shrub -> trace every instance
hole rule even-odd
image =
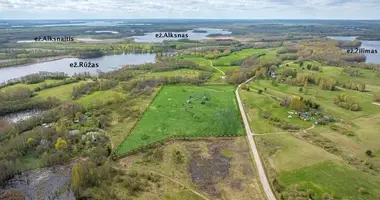
[[[328,193],[324,193],[322,197],[323,199],[324,200],[334,200],[334,198],[330,195]]]
[[[351,98],[345,94],[341,94],[334,98],[334,103],[340,107],[341,107],[348,110],[355,111],[360,111],[361,109],[361,108],[358,103]]]
[[[172,152],[174,153],[172,154],[174,162],[177,164],[183,164],[184,162],[184,157],[181,153],[181,152],[177,150]]]
[[[295,77],[297,76],[297,73],[294,69],[290,68],[286,68],[282,71],[282,75],[286,76],[284,77],[289,77],[289,76],[294,78]]]
[[[366,189],[361,187],[361,188],[358,189],[358,192],[362,194],[368,194],[368,191]]]
[[[365,152],[367,156],[372,156],[372,151],[370,150],[368,150]]]
[[[376,102],[380,102],[380,92],[376,93],[374,95],[374,101]]]
[[[260,89],[258,90],[258,94],[262,94],[263,91]]]

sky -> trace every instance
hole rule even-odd
[[[380,0],[0,0],[0,19],[120,19],[169,18],[173,19],[178,18],[203,19],[380,19],[379,8],[380,10]]]

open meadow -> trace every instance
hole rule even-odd
[[[287,199],[308,197],[314,199],[360,199],[365,200],[380,199],[379,179],[380,160],[378,155],[380,144],[378,131],[380,106],[372,104],[374,92],[378,91],[379,82],[371,70],[359,69],[360,74],[353,77],[343,72],[343,68],[321,65],[317,62],[306,61],[303,65],[310,64],[320,66],[320,72],[300,68],[299,64],[293,63],[286,66],[296,69],[298,73],[312,73],[339,80],[339,84],[350,81],[366,84],[366,91],[362,92],[338,87],[334,90],[324,90],[315,85],[301,86],[294,86],[289,84],[260,79],[247,84],[249,91],[241,89],[242,100],[252,129],[256,134],[255,139],[269,175],[272,186],[277,193],[279,198]],[[308,120],[303,120],[298,116],[294,114],[294,110],[280,104],[288,97],[297,97],[301,97],[305,100],[310,100],[320,105],[319,112],[323,115],[308,118]],[[356,101],[361,109],[357,111],[346,110],[333,102],[337,96],[344,94]],[[323,126],[314,123],[323,116],[332,116],[335,120]],[[291,124],[299,130],[289,130],[276,124]],[[285,67],[280,67],[276,70],[280,75]],[[279,123],[273,123],[272,119],[279,120]],[[366,152],[373,153],[369,156]],[[271,117],[267,118],[268,112]]]
[[[234,91],[235,87],[232,85],[225,85],[223,86],[205,86],[201,87],[193,86],[165,86],[161,91],[138,123],[136,127],[116,151],[116,155],[122,155],[131,151],[152,143],[161,141],[172,136],[200,137],[203,136],[223,136],[242,135],[243,133],[239,114],[234,96]]]

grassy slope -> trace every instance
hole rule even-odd
[[[44,90],[40,91],[36,97],[46,97],[50,96],[52,97],[56,97],[62,100],[71,100],[72,94],[72,88],[75,86],[85,82],[86,81],[81,81],[81,82],[64,85],[57,87],[51,88]]]
[[[325,112],[333,114],[337,118],[349,119],[353,119],[378,113],[380,112],[380,107],[372,104],[373,97],[364,93],[352,90],[335,91],[321,90],[316,86],[308,86],[308,94],[301,93],[298,91],[299,87],[292,86],[285,84],[280,84],[276,87],[272,85],[270,81],[260,80],[250,84],[251,88],[260,89],[267,88],[266,94],[267,93],[282,99],[289,95],[295,95],[302,96],[306,99],[312,99],[321,105]],[[355,112],[348,111],[335,105],[333,101],[334,97],[335,97],[341,93],[347,94],[356,100],[362,108],[362,111]]]
[[[236,108],[236,103],[233,96],[234,86],[207,86],[203,87],[187,86],[166,86],[161,92],[150,107],[134,130],[116,153],[120,155],[140,147],[147,144],[162,140],[173,135],[190,136],[207,136],[219,134],[219,120],[216,115],[218,111],[226,106]],[[205,92],[211,95],[210,101],[206,101],[206,104],[202,104],[197,100],[190,104],[194,108],[188,108],[189,113],[184,109],[190,105],[186,103],[189,96],[204,95]],[[243,134],[241,127],[231,134]],[[240,121],[237,109],[235,109],[236,117],[234,120]]]
[[[63,81],[61,80],[54,80],[48,79],[50,80],[45,80],[44,82],[33,84],[26,84],[20,83],[13,85],[2,88],[0,90],[1,91],[11,90],[18,87],[25,87],[31,90],[33,90],[38,87],[45,83],[48,84],[56,83],[61,82]]]
[[[83,97],[77,100],[77,102],[83,104],[81,105],[87,106],[101,102],[103,102],[103,103],[111,100],[115,98],[122,98],[124,94],[118,92],[113,90],[107,90],[103,91],[97,91],[89,95]],[[117,96],[119,97],[116,97]]]
[[[298,91],[299,87],[295,87],[283,84],[275,87],[269,81],[263,80],[250,83],[251,92],[241,91],[243,101],[253,130],[259,133],[271,133],[267,135],[255,136],[260,150],[267,161],[268,169],[273,169],[278,175],[279,183],[288,186],[299,184],[303,189],[312,189],[317,193],[318,199],[321,199],[322,194],[326,192],[330,194],[334,194],[337,199],[380,199],[380,191],[378,185],[380,181],[378,174],[373,176],[353,168],[341,162],[340,158],[327,152],[322,149],[295,137],[291,134],[272,126],[264,119],[260,116],[260,110],[266,109],[275,114],[281,116],[280,118],[286,121],[287,110],[279,106],[279,103],[272,100],[263,94],[260,95],[254,90],[267,88],[266,93],[277,97],[282,98],[288,95],[299,95],[313,99],[320,104],[324,110],[332,114],[337,118],[342,118],[346,120],[351,120],[355,125],[354,127],[355,137],[349,137],[333,131],[328,126],[322,127],[319,126],[307,132],[314,132],[330,139],[346,153],[359,158],[379,168],[380,159],[377,155],[380,151],[379,147],[378,130],[380,108],[371,104],[372,98],[369,92],[363,93],[351,90],[331,91],[320,90],[316,97],[317,87],[309,87],[308,95],[302,94]],[[333,102],[333,98],[340,93],[345,93],[355,98],[362,105],[363,110],[358,112],[347,111],[336,106]],[[380,82],[374,82],[367,76],[363,75],[359,80],[364,83],[377,85]],[[370,149],[374,152],[375,156],[370,158],[363,153],[368,149]],[[357,191],[362,187],[370,193],[368,194],[362,194]],[[302,121],[298,120],[292,123],[299,123]],[[340,69],[334,68],[334,70],[342,70]]]

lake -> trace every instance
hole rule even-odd
[[[11,123],[15,123],[20,122],[29,118],[35,116],[42,114],[43,112],[42,110],[34,109],[33,110],[29,110],[12,113],[8,114],[4,116],[0,116],[0,120],[5,120]]]
[[[370,54],[366,53],[366,63],[371,63],[380,64],[380,41],[373,41],[365,40],[361,40],[362,44],[360,47],[361,48],[372,50],[376,49],[379,52],[376,54]],[[356,39],[358,37],[352,36],[329,36],[326,38],[337,40],[352,41]]]
[[[70,76],[74,74],[74,73],[89,72],[92,74],[97,74],[97,71],[101,70],[102,72],[106,72],[117,69],[123,65],[134,65],[143,64],[147,62],[151,63],[155,62],[155,54],[123,54],[121,55],[111,55],[105,56],[98,58],[85,59],[73,58],[66,58],[58,60],[25,65],[12,67],[0,68],[0,83],[5,82],[11,79],[20,77],[35,73],[42,71],[53,72],[64,72]],[[90,68],[78,67],[76,68],[70,67],[70,63],[74,63],[75,62],[85,62],[98,63],[100,67],[94,68]]]
[[[166,32],[155,32],[147,33],[143,36],[133,36],[131,37],[135,39],[135,42],[142,43],[159,43],[164,41],[165,40],[177,40],[182,39],[197,40],[208,39],[207,35],[212,34],[231,34],[232,32],[221,29],[205,28],[194,29],[196,30],[201,30],[208,31],[205,33],[194,33],[193,30],[188,30],[184,32],[171,32],[174,34],[188,34],[188,38],[156,38],[155,35],[160,33],[164,34]]]

